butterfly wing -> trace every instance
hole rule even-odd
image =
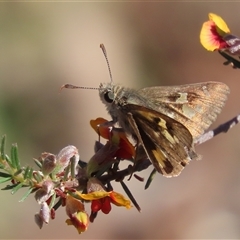
[[[167,116],[154,110],[149,109],[138,105],[129,104],[125,106],[125,111],[127,111],[129,123],[135,134],[137,138],[140,143],[144,148],[146,153],[153,164],[157,171],[161,173],[167,177],[178,176],[181,172],[184,167],[188,164],[191,159],[197,157],[193,147],[193,141],[191,133],[182,124]]]
[[[165,115],[179,122],[185,126],[190,132],[193,138],[194,139],[200,136],[212,123],[220,112],[226,101],[229,90],[228,86],[223,83],[217,82],[206,82],[202,83],[192,84],[187,85],[163,87],[151,87],[142,89],[137,92],[147,98],[150,106],[154,110],[160,112]]]

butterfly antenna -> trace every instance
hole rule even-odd
[[[86,89],[99,90],[99,88],[91,87],[85,87],[77,86],[70,84],[65,84],[61,86],[60,91],[64,88],[69,89]]]
[[[112,84],[113,80],[112,75],[109,62],[108,60],[106,48],[105,48],[104,44],[100,44],[100,48],[101,48],[107,63],[108,68],[110,77],[110,81]]]
[[[86,89],[99,90],[99,88],[91,87],[87,87],[77,86],[70,84],[65,84],[61,86],[60,91],[65,88],[68,89]],[[108,60],[106,48],[105,48],[104,44],[100,44],[100,48],[101,48],[107,63],[108,68],[110,77],[110,81],[112,84],[113,80],[112,75],[109,62]]]

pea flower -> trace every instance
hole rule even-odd
[[[125,159],[131,159],[133,158],[135,154],[135,150],[133,146],[129,141],[127,138],[125,133],[119,129],[117,129],[113,127],[111,128],[108,121],[102,118],[98,118],[90,121],[90,124],[93,129],[102,137],[108,140],[111,140],[114,144],[119,146],[119,148],[115,155],[117,157]]]
[[[67,195],[66,200],[66,212],[69,217],[70,218],[66,220],[66,222],[68,225],[72,225],[77,229],[79,234],[87,230],[89,223],[89,218],[86,212],[85,212],[83,203],[79,200],[75,198],[70,195]]]
[[[224,20],[219,16],[213,13],[209,13],[209,20],[203,23],[202,28],[200,32],[200,41],[204,48],[208,50],[209,51],[213,51],[217,50],[224,51],[231,55],[240,55],[240,39],[234,35],[230,34],[230,30]]]
[[[125,133],[121,129],[113,127],[108,121],[102,118],[98,118],[90,121],[90,124],[95,131],[103,138],[108,140],[105,145],[101,145],[94,155],[90,160],[87,167],[87,175],[91,177],[93,173],[105,168],[108,165],[113,163],[117,159],[125,159],[133,161],[135,154],[135,149],[127,138]]]
[[[90,178],[87,185],[88,193],[84,194],[79,192],[77,192],[78,197],[82,199],[87,201],[91,201],[91,211],[90,221],[93,222],[97,214],[97,212],[101,210],[104,214],[108,214],[111,210],[111,203],[117,206],[122,206],[127,208],[127,209],[131,208],[131,204],[130,200],[126,199],[123,195],[114,191],[106,191],[105,187],[104,187],[98,179],[94,178]]]

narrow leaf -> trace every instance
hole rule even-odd
[[[68,175],[70,171],[70,166],[68,165],[64,170],[64,176],[63,180],[66,181],[68,180]]]
[[[49,205],[49,209],[53,208],[56,198],[56,192],[53,192],[55,193],[51,196],[51,200]]]
[[[0,164],[0,169],[5,169],[5,165],[1,163]]]
[[[127,195],[133,204],[140,213],[141,209],[137,202],[128,188],[126,184],[122,181],[120,181],[120,183]]]
[[[41,182],[43,178],[39,172],[35,172],[33,175],[34,179],[39,183]]]
[[[14,174],[14,176],[17,176],[23,172],[23,169],[21,169],[17,170]]]
[[[14,166],[13,166],[11,158],[7,155],[5,153],[5,159],[8,164],[10,168],[14,168]]]
[[[154,168],[150,174],[148,178],[145,186],[145,190],[149,187],[151,183],[154,178],[154,177],[156,174],[156,169]]]
[[[77,160],[75,156],[74,155],[71,159],[70,164],[71,177],[74,178],[75,178],[76,173],[75,170],[76,172],[76,168],[75,165],[76,167],[76,162]]]
[[[33,168],[30,168],[28,175],[29,179],[32,179],[33,175]]]
[[[11,180],[13,178],[11,177],[0,177],[0,183],[3,183]]]
[[[19,183],[14,184],[8,185],[7,186],[1,189],[2,190],[10,190],[17,186]]]
[[[29,178],[30,168],[28,165],[25,170],[23,178],[25,179]]]
[[[1,141],[0,152],[2,161],[3,160],[5,160],[5,147],[6,139],[6,135],[3,135]]]
[[[19,183],[12,189],[11,194],[15,194],[23,185],[25,183],[22,182],[20,183]]]
[[[17,184],[13,184],[12,185],[8,185],[5,187],[0,189],[3,190],[10,190],[14,188]]]
[[[18,148],[16,143],[14,144],[12,144],[11,152],[11,156],[13,167],[17,169],[18,171],[20,168],[20,163],[18,155]]]
[[[32,192],[32,188],[29,188],[28,190],[19,201],[19,202],[23,202]]]
[[[97,177],[99,177],[108,170],[109,170],[112,165],[116,160],[112,160],[112,161],[107,162],[99,169],[95,175],[95,177],[99,178]]]
[[[42,169],[42,164],[39,160],[34,158],[35,159],[33,159],[36,165],[41,169]]]
[[[78,163],[81,168],[85,168],[87,165],[87,163],[80,159],[78,162]]]
[[[62,204],[62,199],[60,198],[58,202],[54,205],[53,209],[56,211]]]
[[[10,174],[2,172],[0,172],[0,177],[6,177],[4,178],[8,177],[12,177]]]

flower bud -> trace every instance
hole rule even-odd
[[[42,171],[44,175],[48,175],[49,174],[53,171],[56,166],[56,156],[54,154],[50,154],[48,155],[47,156],[47,157],[43,159],[42,167]]]

